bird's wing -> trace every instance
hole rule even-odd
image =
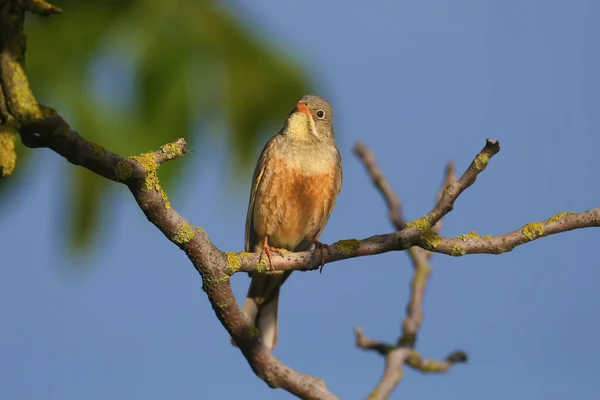
[[[256,195],[269,160],[273,158],[271,157],[275,141],[278,135],[275,135],[267,142],[257,162],[253,176],[252,185],[248,207],[245,232],[245,251],[250,252],[254,252],[257,244],[257,239],[261,240],[263,238],[257,238],[253,226],[253,217]]]

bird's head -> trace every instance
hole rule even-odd
[[[333,140],[334,135],[332,122],[333,116],[332,106],[322,97],[314,95],[304,95],[297,103],[288,116],[286,124],[285,134],[300,140],[315,141],[313,140],[322,141]]]

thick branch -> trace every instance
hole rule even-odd
[[[48,147],[64,157],[71,163],[82,166],[108,179],[126,184],[149,221],[162,231],[169,240],[184,250],[203,279],[203,287],[218,318],[240,348],[254,372],[270,386],[276,388],[282,388],[304,399],[337,399],[325,386],[323,381],[290,368],[277,359],[256,337],[255,329],[245,317],[237,304],[229,283],[228,262],[226,255],[214,246],[204,231],[192,224],[174,210],[159,183],[157,171],[161,163],[183,156],[186,150],[186,143],[184,138],[163,146],[159,150],[128,158],[112,153],[84,139],[67,124],[61,117],[54,115],[49,119],[27,124],[22,130],[21,134],[23,143],[30,147]]]
[[[325,259],[327,263],[358,257],[386,253],[386,252],[407,250],[412,246],[417,246],[435,253],[441,253],[454,256],[477,253],[482,254],[497,254],[510,251],[517,246],[550,235],[576,229],[600,226],[600,207],[582,213],[562,212],[542,222],[532,222],[514,231],[499,236],[480,236],[473,232],[453,238],[444,238],[439,235],[440,222],[442,217],[452,210],[455,202],[460,194],[474,183],[478,174],[485,170],[489,161],[500,149],[498,141],[487,139],[486,144],[479,153],[459,180],[455,180],[453,163],[449,163],[444,183],[446,187],[438,195],[438,201],[432,211],[417,220],[408,223],[399,231],[392,233],[372,236],[361,240],[353,239],[341,240],[329,246]],[[288,253],[278,258],[276,263],[278,270],[314,270],[320,267],[321,260],[319,255],[311,251]],[[398,217],[400,201],[394,199],[395,195],[389,197],[393,192],[378,168],[374,172],[368,167],[375,164],[364,144],[359,144],[358,156],[366,155],[368,160],[367,168],[371,176],[376,176],[375,186],[382,189],[382,194],[387,203],[395,207],[391,215],[394,226],[401,226],[402,216]],[[266,271],[268,267],[265,260],[259,263],[259,253],[228,253],[229,265],[231,273],[241,272]]]
[[[280,361],[259,341],[255,328],[241,312],[229,284],[229,277],[236,272],[264,271],[269,267],[263,263],[257,265],[259,254],[241,253],[223,253],[214,246],[205,232],[192,224],[174,210],[159,182],[157,172],[162,162],[185,155],[186,145],[184,139],[165,145],[159,150],[128,158],[112,153],[84,139],[67,124],[54,110],[39,105],[30,90],[24,67],[25,37],[22,33],[25,9],[45,16],[61,11],[42,0],[0,0],[0,123],[4,129],[20,133],[22,142],[29,147],[47,147],[66,158],[71,163],[82,166],[108,179],[126,184],[146,217],[171,241],[185,252],[202,278],[203,287],[217,317],[241,350],[255,374],[272,387],[282,388],[304,399],[336,399],[321,380],[301,373],[288,367]],[[518,245],[548,235],[573,229],[600,225],[600,208],[578,214],[561,214],[541,223],[528,224],[520,230],[497,237],[481,237],[471,234],[455,238],[442,239],[433,227],[452,209],[459,195],[475,182],[477,175],[485,169],[490,158],[500,150],[497,141],[489,140],[460,179],[449,184],[433,210],[424,217],[405,225],[399,220],[400,231],[361,240],[341,240],[330,247],[326,258],[327,262],[409,248],[415,246],[436,252],[457,255],[472,253],[495,253],[509,250]],[[301,270],[317,269],[321,259],[311,251],[287,254],[277,261],[278,269]],[[401,352],[392,347],[395,355],[411,365],[423,365],[425,361],[415,358],[413,350],[403,347]]]
[[[372,236],[361,240],[353,239],[341,240],[329,246],[325,258],[326,264],[347,259],[405,250],[413,246],[418,246],[436,253],[458,256],[469,254],[497,254],[510,251],[519,245],[551,235],[572,230],[600,226],[600,207],[580,213],[560,213],[544,221],[529,223],[518,229],[508,233],[496,236],[479,236],[475,231],[453,238],[444,238],[432,230],[425,217],[407,224],[406,228],[398,232]],[[319,269],[321,261],[320,255],[311,251],[284,254],[273,258],[278,270],[296,270],[305,271]],[[228,252],[229,274],[240,272],[266,271],[268,267],[264,258],[259,264],[259,253]]]
[[[203,286],[217,317],[238,345],[254,372],[270,386],[284,389],[304,399],[338,399],[326,387],[323,381],[291,369],[276,358],[258,339],[254,328],[241,312],[229,284],[228,263],[226,255],[215,247],[203,230],[193,225],[174,210],[159,182],[157,171],[163,162],[183,155],[186,150],[185,140],[181,139],[164,146],[159,150],[128,158],[120,156],[84,139],[67,124],[54,110],[39,105],[30,90],[23,66],[25,43],[22,31],[24,7],[43,14],[53,14],[60,10],[40,0],[0,0],[0,83],[1,89],[0,122],[4,127],[9,120],[19,132],[23,143],[30,148],[47,147],[66,158],[71,163],[82,166],[108,179],[126,184],[146,217],[172,242],[184,250],[202,278]]]

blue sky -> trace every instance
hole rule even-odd
[[[582,211],[600,206],[596,156],[600,143],[600,58],[598,50],[600,3],[592,1],[433,0],[416,2],[277,2],[259,0],[228,3],[238,14],[301,61],[335,109],[335,127],[344,164],[344,186],[322,240],[328,242],[347,237],[362,238],[391,230],[384,205],[350,148],[361,138],[376,152],[381,167],[402,198],[407,218],[414,219],[430,209],[447,161],[453,159],[462,173],[488,137],[499,139],[503,148],[474,186],[462,195],[445,221],[444,235],[456,235],[475,230],[482,234],[499,234],[562,211]],[[149,224],[125,188],[118,188],[111,204],[116,221],[102,226],[98,250],[89,258],[76,258],[62,250],[60,208],[68,163],[48,150],[35,150],[29,179],[7,199],[0,215],[1,264],[0,269],[0,397],[6,399],[113,399],[293,398],[285,392],[272,390],[256,378],[213,314],[197,274],[182,252]],[[393,398],[487,399],[597,399],[600,352],[596,337],[600,328],[597,247],[600,230],[586,229],[539,240],[499,256],[433,257],[434,271],[425,302],[425,318],[417,346],[424,356],[441,358],[457,348],[468,352],[471,360],[443,375],[427,376],[408,370]],[[395,341],[404,312],[411,269],[406,254],[387,254],[331,264],[323,273],[295,273],[285,285],[280,303],[280,340],[275,354],[295,369],[320,377],[343,399],[364,398],[381,376],[383,359],[354,348],[353,327],[359,325],[373,338]],[[222,185],[229,175],[229,150],[218,135],[187,158],[184,184],[170,194],[175,208],[207,232],[221,250],[242,250],[247,199],[252,171],[243,171],[244,179],[232,186]],[[240,274],[231,281],[240,302],[250,280]]]

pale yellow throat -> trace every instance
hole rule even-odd
[[[313,120],[308,115],[297,112],[290,115],[286,129],[286,133],[291,136],[295,138],[302,139],[309,139],[312,137],[318,136],[317,135],[315,124]]]

